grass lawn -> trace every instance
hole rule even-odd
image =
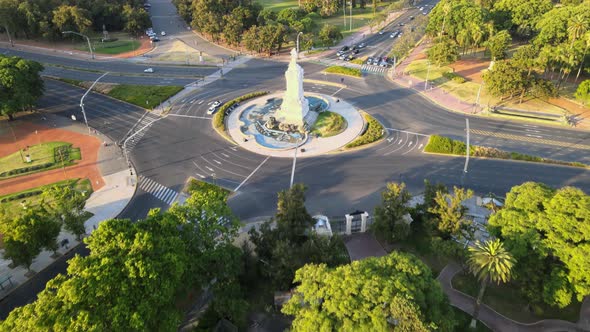
[[[0,196],[0,209],[5,209],[7,216],[16,216],[22,209],[21,203],[25,203],[31,206],[35,206],[41,202],[41,194],[43,190],[56,185],[62,187],[71,186],[78,191],[86,193],[86,197],[89,197],[92,192],[92,187],[90,181],[87,179],[70,179],[57,182],[52,184],[29,189],[21,192]],[[45,201],[46,204],[51,203],[51,201]],[[17,198],[19,196],[25,196],[27,197]]]
[[[319,30],[324,24],[329,24],[337,26],[340,28],[344,38],[358,30],[369,23],[373,16],[372,2],[368,1],[364,9],[357,7],[352,9],[352,29],[350,29],[350,7],[346,6],[346,24],[344,20],[342,8],[334,15],[330,17],[316,19],[315,22]],[[298,8],[298,1],[290,0],[257,0],[264,8],[269,8],[276,12],[288,8]],[[377,1],[377,12],[379,12],[389,5],[390,2]]]
[[[140,40],[116,40],[118,41],[106,42],[93,42],[93,51],[98,54],[105,54],[114,55],[129,52],[138,49],[141,45]],[[86,43],[84,46],[75,47],[77,50],[88,51],[88,47]]]
[[[328,137],[336,135],[340,133],[346,129],[347,125],[346,121],[340,114],[332,112],[326,111],[320,113],[311,133],[316,134],[322,137]]]
[[[325,69],[324,72],[328,73],[337,74],[355,77],[362,77],[362,73],[360,69],[341,66],[330,66]]]
[[[19,151],[4,157],[0,158],[0,178],[5,178],[23,175],[47,170],[62,166],[61,162],[55,158],[54,152],[56,148],[64,146],[70,147],[69,154],[69,158],[70,162],[66,162],[66,166],[71,164],[71,161],[81,159],[80,149],[76,148],[71,148],[72,143],[62,142],[48,142],[31,146],[26,149],[22,149]],[[31,159],[30,163],[25,162],[27,154]]]
[[[445,72],[453,72],[452,67],[431,65],[428,71],[428,64],[426,59],[414,61],[408,65],[406,70],[413,76],[425,81],[428,76],[428,81],[436,86],[439,86],[452,95],[468,103],[475,103],[480,84],[478,83],[467,81],[463,83],[457,83],[442,76]],[[488,94],[484,87],[480,94],[480,104],[484,105],[488,104],[492,106],[495,105],[522,110],[535,111],[563,115],[564,109],[537,98],[533,99],[525,98],[523,103],[519,103],[519,98],[514,98],[511,100],[499,102],[501,100]]]
[[[194,178],[190,178],[186,185],[184,190],[183,191],[188,194],[190,194],[193,192],[204,190],[219,190],[227,195],[228,195],[232,192],[231,191],[222,187],[202,181],[198,180]]]
[[[382,125],[373,117],[367,113],[361,112],[367,125],[367,127],[364,133],[356,138],[345,146],[347,148],[352,148],[367,144],[369,144],[379,140],[383,137],[384,130]]]
[[[521,296],[519,290],[516,285],[508,283],[503,285],[489,284],[486,289],[484,296],[483,302],[498,312],[508,317],[521,322],[528,323],[532,323],[544,319],[560,319],[573,322],[577,322],[579,318],[581,303],[578,302],[571,304],[567,307],[562,309],[545,305],[538,306],[538,309],[544,314],[538,315],[527,309],[528,305],[527,301]],[[479,289],[479,284],[475,278],[471,275],[457,274],[452,281],[453,287],[465,293],[475,297]]]
[[[132,85],[122,84],[114,87],[108,94],[111,97],[122,100],[141,107],[148,108],[152,108],[156,107],[163,102],[183,89],[183,87],[177,86],[154,86]]]

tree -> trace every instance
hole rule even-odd
[[[309,331],[313,330],[328,331],[426,331],[434,329],[445,331],[452,331],[455,324],[452,310],[444,293],[428,267],[413,255],[394,251],[386,256],[368,258],[331,269],[324,264],[317,265],[313,264],[306,265],[296,272],[295,281],[299,285],[288,303],[283,307],[282,312],[295,317],[292,326],[292,331]]]
[[[139,35],[147,28],[151,25],[151,20],[148,12],[142,8],[136,8],[126,4],[123,8],[122,14],[125,21],[124,30],[132,34]]]
[[[339,27],[333,25],[327,24],[323,25],[323,26],[318,34],[321,43],[325,46],[331,46],[335,43],[339,41],[343,38],[341,33]]]
[[[4,257],[12,260],[13,265],[17,266],[22,265],[31,273],[30,266],[34,258],[39,255],[44,247],[49,247],[51,238],[42,232],[47,230],[44,224],[50,222],[49,218],[43,209],[30,207],[26,206],[24,210],[15,217],[8,217],[2,212],[2,223],[0,223],[0,233],[3,234],[4,250],[5,248]]]
[[[579,100],[586,104],[590,101],[590,80],[585,80],[580,83],[575,93],[575,97]]]
[[[529,83],[526,79],[526,72],[513,64],[512,61],[499,61],[494,63],[493,69],[486,71],[483,75],[483,79],[485,82],[485,89],[492,95],[498,97],[504,97],[509,96],[509,98],[518,93],[528,86]]]
[[[88,11],[77,6],[61,5],[53,11],[53,17],[52,22],[60,32],[67,31],[76,31],[82,33],[87,32],[91,26],[92,22],[89,17],[90,15]]]
[[[455,187],[453,187],[453,195],[438,191],[434,200],[437,204],[428,210],[428,211],[436,216],[436,227],[447,239],[454,236],[468,235],[471,231],[471,221],[465,218],[465,213],[467,212],[467,208],[462,203],[473,196],[473,191]]]
[[[202,287],[216,280],[228,289],[220,290],[218,301],[229,306],[222,309],[225,314],[233,316],[235,302],[228,301],[227,294],[238,294],[230,279],[235,278],[239,249],[231,247],[236,229],[227,213],[229,209],[226,203],[227,193],[210,188],[192,194],[183,207],[176,205],[163,214],[157,209],[151,210],[146,219],[134,222],[126,219],[114,219],[103,222],[85,241],[90,251],[87,257],[77,256],[70,260],[67,276],[61,275],[50,281],[35,302],[14,310],[0,326],[0,330],[26,331],[53,330],[112,331],[175,331],[181,318],[181,314],[176,307],[176,295],[185,293],[189,287]],[[220,302],[213,305],[219,308]]]
[[[255,23],[255,17],[253,12],[249,8],[240,6],[233,9],[230,14],[224,16],[225,23],[223,29],[223,34],[224,38],[228,44],[233,45],[238,45],[241,41],[244,30],[251,26]]]
[[[504,59],[506,51],[511,42],[511,37],[508,31],[502,30],[497,33],[486,41],[485,44],[491,55],[493,61]]]
[[[488,282],[496,282],[494,283],[506,282],[510,280],[512,271],[515,261],[511,254],[504,249],[502,242],[497,239],[495,240],[489,240],[483,243],[476,241],[475,246],[469,248],[470,256],[468,260],[468,264],[473,274],[478,278],[481,283],[480,289],[477,298],[472,321],[471,322],[471,328],[475,328],[482,299]]]
[[[0,114],[7,116],[12,120],[15,113],[28,109],[34,106],[43,93],[44,89],[44,85],[40,75],[44,68],[40,63],[15,57],[6,57],[0,54],[0,100],[3,100],[0,104]]]
[[[375,208],[375,221],[372,226],[375,233],[389,242],[404,240],[410,234],[410,225],[404,220],[404,216],[409,212],[407,205],[411,198],[411,194],[405,189],[405,183],[398,184],[391,182],[386,185],[386,189],[381,194],[381,204]]]
[[[59,187],[59,186],[48,187],[43,193],[44,201],[51,206],[50,207],[51,214],[53,218],[62,222],[66,230],[77,236],[78,240],[80,240],[82,234],[86,234],[86,229],[84,224],[86,219],[84,213],[84,208],[86,200],[85,194],[79,192],[68,186]]]
[[[441,37],[432,47],[427,50],[428,59],[434,63],[438,66],[445,65],[453,62],[457,60],[459,56],[458,44],[449,38]]]
[[[550,11],[553,7],[553,5],[550,0],[499,0],[494,3],[494,9],[497,11],[502,11],[508,13],[511,23],[517,26],[517,32],[524,36],[528,36],[541,18],[543,14]]]
[[[294,184],[292,188],[279,192],[278,197],[277,212],[275,218],[278,228],[284,231],[288,239],[294,242],[298,242],[302,239],[305,239],[315,222],[311,216],[307,211],[305,205],[305,196],[306,186],[302,184]]]
[[[269,24],[277,20],[277,16],[275,12],[269,8],[265,8],[258,14],[257,21],[258,25],[263,26],[261,25]]]

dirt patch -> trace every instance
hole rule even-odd
[[[16,122],[12,123],[14,133],[17,139],[16,143],[8,125],[7,121],[3,121],[0,126],[0,156],[5,156],[16,152],[20,149],[29,146],[45,142],[58,141],[70,142],[75,147],[80,147],[82,159],[75,165],[67,167],[29,175],[3,180],[0,181],[0,195],[5,195],[68,179],[82,178],[87,178],[91,181],[94,192],[104,186],[104,181],[98,168],[98,152],[101,142],[98,138],[62,129],[22,122]]]
[[[102,94],[107,94],[115,87],[119,85],[120,84],[114,83],[96,83],[92,91],[96,91]],[[89,81],[85,81],[81,83],[81,87],[82,86],[86,89],[90,88],[90,86],[95,82]]]
[[[467,80],[472,81],[476,83],[482,83],[482,71],[488,68],[490,63],[489,60],[473,58],[463,58],[450,65],[454,72],[463,77]]]

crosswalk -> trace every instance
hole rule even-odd
[[[139,179],[139,188],[148,193],[167,204],[170,205],[174,202],[179,193],[156,182],[140,174]]]
[[[388,69],[388,67],[375,66],[366,64],[363,64],[361,67],[361,71],[362,71],[365,73],[371,73],[379,75],[385,75]]]
[[[127,152],[128,153],[138,144],[141,139],[146,133],[154,122],[160,118],[157,116],[150,113],[140,119],[128,134],[124,141],[124,145]]]

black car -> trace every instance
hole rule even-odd
[[[346,61],[350,61],[356,58],[352,55],[350,54],[343,60]]]
[[[358,54],[360,51],[360,49],[353,49],[351,53],[354,54]]]
[[[350,50],[351,49],[347,46],[345,46],[341,48],[337,53],[338,57],[339,56],[346,53],[346,52]]]

